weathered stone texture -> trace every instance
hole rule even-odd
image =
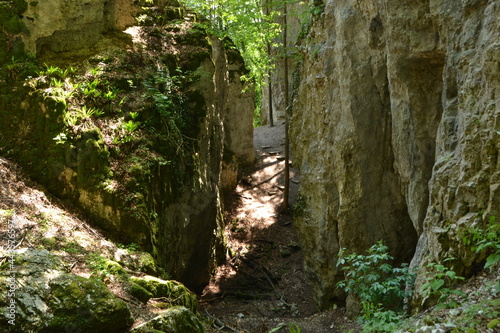
[[[221,41],[208,35],[204,30],[193,28],[174,41],[180,51],[172,54],[155,44],[159,64],[165,59],[165,66],[173,65],[174,70],[184,64],[183,70],[199,73],[199,79],[184,86],[189,113],[197,114],[196,123],[191,124],[196,130],[196,147],[193,153],[193,166],[183,165],[185,161],[178,157],[184,179],[176,179],[175,169],[166,163],[142,170],[145,187],[135,195],[141,203],[137,214],[132,215],[124,197],[85,183],[94,175],[102,173],[109,163],[109,155],[98,131],[88,131],[88,136],[77,143],[75,151],[66,151],[66,156],[55,161],[41,160],[47,167],[50,176],[38,177],[56,195],[71,199],[90,216],[95,224],[117,237],[139,244],[152,253],[161,265],[175,278],[184,282],[198,292],[208,283],[217,255],[224,255],[222,229],[222,190],[235,185],[239,166],[252,163],[254,158],[252,117],[255,108],[252,89],[244,90],[245,86],[239,78],[245,70],[241,56],[234,50],[228,51]],[[184,29],[193,27],[193,17],[175,1],[91,0],[85,2],[72,0],[50,0],[30,3],[23,16],[30,33],[25,35],[26,51],[41,56],[47,52],[56,59],[64,56],[68,62],[81,60],[85,62],[91,53],[99,53],[94,47],[107,31],[114,29],[122,29],[134,22],[133,14],[146,6],[162,14],[162,24],[169,24],[171,15],[187,23]],[[20,106],[19,111],[31,116],[23,117],[26,124],[37,123],[35,130],[15,134],[11,140],[36,141],[32,148],[31,155],[41,154],[55,145],[51,131],[56,131],[61,122],[53,109],[64,113],[65,105],[51,105],[46,101],[32,101],[28,98]],[[122,42],[110,38],[109,49],[123,48]],[[137,72],[147,70],[137,65]],[[178,190],[180,182],[184,182],[182,191]],[[144,43],[136,48],[149,47]],[[97,165],[103,170],[94,170]],[[91,49],[90,53],[80,51]],[[38,134],[40,139],[34,140]]]
[[[445,223],[456,229],[459,221],[462,228],[471,224],[480,211],[485,217],[499,214],[499,109],[498,105],[500,61],[499,4],[494,1],[457,2],[453,1],[421,1],[409,3],[380,0],[344,1],[326,1],[324,13],[313,25],[300,47],[303,57],[300,73],[301,77],[294,102],[291,137],[294,161],[301,169],[301,194],[305,210],[297,222],[306,255],[306,268],[313,280],[319,306],[325,306],[342,295],[335,290],[335,284],[341,276],[336,266],[338,249],[345,247],[351,252],[361,252],[380,239],[384,240],[399,261],[408,261],[415,251],[417,236],[421,237],[414,263],[429,253],[433,259],[454,256],[460,257],[459,273],[466,272],[473,260],[460,249],[458,233],[437,234]]]
[[[160,212],[160,231],[152,230],[158,249],[157,257],[172,275],[198,292],[208,283],[216,255],[225,254],[223,249],[222,190],[231,186],[225,183],[228,170],[237,169],[239,164],[245,164],[253,161],[253,136],[248,136],[248,129],[252,127],[252,118],[254,107],[252,92],[242,93],[244,86],[240,80],[230,77],[231,64],[228,63],[226,52],[220,40],[211,37],[212,58],[203,62],[201,68],[209,75],[192,85],[190,89],[198,92],[203,96],[206,113],[200,126],[197,177],[190,191],[186,191],[177,203],[162,207],[166,203],[156,200],[159,204],[156,210]],[[223,163],[225,149],[233,152],[234,161]],[[161,198],[162,188],[166,183],[153,186],[156,198]],[[238,128],[241,132],[237,133]]]
[[[16,273],[12,276],[8,262],[0,265],[0,283],[5,286],[10,286],[11,294],[3,291],[0,295],[0,322],[3,332],[13,333],[30,332],[64,332],[81,330],[91,332],[122,332],[128,329],[133,323],[133,317],[126,303],[110,292],[104,283],[96,279],[83,277],[67,273],[67,268],[57,256],[51,254],[46,250],[37,250],[23,248],[12,253],[15,259]],[[11,253],[1,252],[0,257],[9,258]],[[8,310],[14,299],[15,313]],[[15,283],[10,279],[15,275]]]
[[[127,26],[135,23],[133,15],[136,11],[132,1],[126,0],[90,0],[86,1],[74,0],[53,0],[51,1],[34,1],[29,3],[28,8],[23,14],[23,21],[30,33],[23,35],[26,51],[34,55],[46,52],[70,52],[81,51],[82,49],[95,47],[105,31],[116,29],[122,30]]]

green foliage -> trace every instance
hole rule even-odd
[[[381,304],[398,304],[398,308],[402,308],[402,304],[404,298],[409,296],[405,290],[406,284],[412,282],[413,276],[406,263],[399,268],[393,267],[390,263],[394,258],[388,254],[388,247],[384,245],[382,241],[380,241],[369,249],[367,255],[353,254],[345,256],[345,249],[340,250],[337,266],[342,266],[342,270],[346,272],[346,279],[338,283],[338,287],[349,293],[353,293],[357,295],[362,302],[369,303],[376,305]]]
[[[364,303],[363,312],[364,313],[362,322],[363,324],[363,333],[372,333],[395,332],[405,317],[405,315],[401,313],[395,311],[389,310],[383,310],[378,307],[372,304],[368,304]]]
[[[129,276],[123,268],[117,263],[108,259],[101,255],[97,253],[91,253],[87,255],[86,261],[92,272],[92,276],[97,278],[101,280],[105,280],[111,276],[116,276],[120,279],[127,280]]]
[[[297,323],[293,322],[291,323],[289,323],[288,328],[290,333],[301,333],[301,329],[298,325]]]
[[[279,14],[274,11],[266,15],[263,11],[260,2],[254,1],[220,0],[205,1],[195,0],[183,0],[182,2],[196,11],[208,19],[211,24],[206,29],[222,38],[229,37],[233,42],[236,49],[240,51],[247,67],[250,71],[250,78],[255,80],[259,88],[272,65],[272,60],[268,57],[267,47],[268,43],[275,45],[275,40],[279,35],[281,28],[273,19]],[[274,2],[275,5],[279,2]]]
[[[186,98],[180,88],[186,77],[181,75],[173,76],[164,71],[158,71],[147,79],[143,83],[148,95],[152,100],[153,113],[159,116],[159,122],[162,127],[162,131],[166,133],[165,139],[167,139],[177,154],[187,154],[189,137],[195,135],[190,120],[191,115],[187,115]],[[131,118],[136,116],[131,114]]]
[[[500,261],[500,223],[496,221],[495,217],[491,216],[485,229],[477,226],[468,229],[462,232],[462,239],[466,245],[472,245],[471,250],[476,253],[486,253],[487,255],[486,262],[484,268],[489,268],[491,271],[495,265]]]
[[[457,289],[452,289],[452,286],[456,284],[459,281],[465,280],[465,278],[456,275],[456,272],[442,264],[431,263],[427,265],[428,270],[426,273],[426,281],[422,286],[420,291],[425,298],[431,297],[432,298],[437,298],[438,308],[453,308],[458,306],[458,303],[449,297],[452,295],[456,295],[464,297],[466,296],[463,292]],[[443,263],[455,260],[457,258],[446,258]]]
[[[129,253],[133,254],[137,252],[140,248],[136,243],[131,243],[127,245],[119,244],[116,245],[119,247],[119,248],[127,250]]]
[[[306,212],[307,204],[305,197],[299,194],[293,209],[294,215],[295,218],[299,218],[304,216],[305,212]]]
[[[345,249],[341,249],[337,266],[341,266],[345,274],[346,279],[338,283],[337,286],[346,292],[354,294],[360,299],[362,306],[361,319],[365,328],[364,332],[391,332],[393,327],[403,319],[403,302],[405,298],[409,298],[411,295],[406,286],[413,283],[414,275],[405,264],[398,268],[391,265],[393,257],[388,254],[388,247],[384,245],[382,241],[380,241],[368,250],[366,255],[355,254],[345,255]]]
[[[41,77],[41,76],[45,76],[63,80],[70,75],[75,73],[76,72],[76,68],[69,66],[71,67],[65,68],[60,68],[56,66],[52,66],[45,64],[44,65],[45,69],[37,71],[37,75]]]
[[[128,132],[133,132],[139,128],[140,124],[141,123],[135,122],[132,120],[129,121],[123,124],[123,128]]]
[[[83,106],[80,108],[71,110],[65,113],[64,120],[65,124],[69,127],[72,127],[79,124],[84,122],[94,116],[97,117],[101,116],[104,114],[102,110],[95,109],[90,107]],[[62,139],[61,136],[58,140],[60,141]],[[55,139],[58,137],[54,138]]]

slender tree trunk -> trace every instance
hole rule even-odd
[[[273,112],[273,107],[272,90],[272,86],[271,71],[269,68],[268,73],[268,95],[269,115],[269,123],[270,127],[274,127]],[[269,40],[267,43],[267,50],[269,59],[271,59],[271,43]],[[266,0],[266,14],[269,18],[270,10],[270,5],[269,0]]]
[[[284,187],[284,193],[282,207],[283,212],[288,211],[289,207],[289,190],[290,184],[289,177],[290,173],[289,168],[289,162],[290,158],[289,153],[289,117],[288,113],[290,105],[289,104],[288,60],[287,26],[287,4],[285,0],[284,7],[284,16],[283,41],[285,53],[284,54],[284,77],[285,121],[285,163],[284,176],[285,180]]]
[[[273,127],[274,125],[273,114],[273,107],[272,90],[271,71],[270,69],[268,72],[268,95],[269,115],[269,123],[270,127]],[[270,58],[271,56],[271,47],[269,42],[268,44],[268,54]]]

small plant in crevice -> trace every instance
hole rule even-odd
[[[449,296],[455,295],[463,297],[467,295],[460,290],[451,288],[460,281],[466,280],[465,278],[457,275],[455,271],[442,264],[438,264],[433,262],[427,265],[428,270],[426,273],[426,282],[421,287],[420,291],[424,298],[424,299],[435,298],[437,302],[437,308],[454,308],[458,306],[458,302]],[[443,261],[444,263],[456,260],[456,258],[448,258]]]
[[[86,262],[89,267],[92,271],[91,276],[99,279],[103,281],[107,280],[111,278],[115,277],[121,280],[128,280],[128,275],[124,269],[119,264],[115,262],[110,260],[98,253],[91,253],[86,255]]]
[[[127,245],[122,244],[118,243],[117,245],[119,248],[127,250],[130,254],[133,254],[139,251],[140,247],[135,243],[131,243]]]
[[[129,121],[124,123],[123,126],[123,127],[126,131],[130,133],[133,132],[139,128],[140,125],[141,124],[132,120]]]
[[[294,217],[297,218],[305,217],[304,216],[306,211],[307,205],[306,198],[300,194],[299,194],[295,204],[293,208]]]
[[[462,240],[466,245],[471,246],[471,250],[476,254],[483,253],[487,256],[484,268],[489,268],[491,271],[500,261],[500,222],[496,222],[496,218],[492,215],[488,221],[486,228],[482,228],[475,226],[462,232]]]
[[[187,104],[187,99],[181,88],[188,77],[178,71],[178,75],[171,75],[166,71],[159,71],[149,76],[143,83],[147,98],[151,101],[150,108],[145,110],[145,114],[149,114],[153,116],[145,123],[155,133],[165,133],[157,137],[159,140],[168,142],[170,153],[176,154],[189,160],[191,159],[193,138],[196,137],[197,125],[196,112],[188,111]]]
[[[359,319],[363,324],[363,332],[391,332],[405,318],[404,305],[404,299],[411,297],[411,288],[405,288],[414,282],[414,275],[406,264],[396,267],[392,266],[393,257],[388,254],[388,247],[380,241],[368,249],[367,255],[355,254],[346,255],[346,249],[340,249],[338,264],[345,273],[345,280],[338,282],[337,286],[346,292],[354,295],[360,300],[362,307],[361,315]]]

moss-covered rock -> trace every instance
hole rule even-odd
[[[139,285],[133,282],[129,282],[129,290],[130,294],[142,302],[146,302],[151,298],[153,298],[153,294],[146,289]]]
[[[160,315],[150,321],[139,326],[130,331],[134,333],[150,333],[154,332],[175,333],[201,333],[205,332],[202,324],[198,317],[186,308],[184,307],[174,307],[167,310]]]
[[[131,325],[133,321],[130,311],[125,302],[115,297],[102,282],[66,273],[64,265],[60,259],[45,250],[21,249],[15,252],[12,273],[10,267],[1,266],[0,275],[0,282],[2,286],[8,285],[12,292],[0,293],[0,326],[3,332],[9,333],[40,332],[65,332],[77,328],[86,332],[121,332]],[[11,280],[14,275],[15,281]]]
[[[145,273],[150,275],[159,276],[161,277],[162,273],[162,269],[158,267],[156,262],[150,253],[144,252],[137,252],[131,253],[124,249],[118,249],[114,255],[116,261],[125,267],[133,271]]]
[[[171,280],[162,280],[152,276],[146,276],[141,278],[133,277],[129,280],[150,292],[155,297],[167,297],[172,305],[180,305],[188,308],[193,312],[197,312],[197,307],[198,305],[196,295],[179,282]]]
[[[77,162],[77,175],[79,184],[84,186],[87,185],[95,184],[109,173],[109,153],[104,144],[102,134],[99,129],[95,127],[83,133],[77,144],[78,153]]]
[[[216,259],[214,253],[223,253],[221,192],[219,186],[223,140],[230,141],[230,136],[223,133],[241,133],[225,123],[252,123],[240,117],[242,106],[253,104],[242,96],[243,83],[225,80],[232,69],[228,67],[224,50],[202,26],[194,23],[194,17],[174,0],[160,1],[133,1],[141,7],[137,16],[154,25],[141,26],[141,42],[128,49],[130,36],[123,39],[114,33],[102,39],[96,50],[100,50],[98,55],[86,54],[87,45],[96,45],[95,40],[104,28],[115,25],[112,21],[99,26],[103,12],[101,2],[88,3],[84,15],[72,16],[83,5],[75,2],[55,15],[63,22],[70,22],[67,29],[52,31],[49,12],[52,7],[41,1],[30,1],[24,20],[32,35],[23,37],[28,51],[36,53],[39,60],[46,65],[29,74],[17,65],[0,65],[0,76],[8,78],[0,81],[0,154],[16,161],[52,194],[73,204],[82,210],[89,220],[115,240],[137,244],[144,250],[150,252],[165,271],[195,290],[200,290],[207,284]],[[0,10],[0,27],[9,24],[11,35],[0,34],[0,57],[6,43],[23,32],[18,15],[26,6],[24,0],[0,1],[0,6],[9,6],[9,12]],[[148,258],[131,269],[158,276],[160,272]],[[238,117],[225,116],[228,109],[238,110]],[[89,31],[78,35],[84,21],[88,23]],[[36,26],[46,28],[34,29],[28,17],[36,17]],[[81,58],[75,56],[77,48],[81,48]],[[80,64],[89,64],[94,68],[81,68]],[[104,11],[112,14],[111,3]],[[242,108],[251,116],[253,109]],[[250,139],[246,145],[252,151]],[[130,268],[124,259],[123,265]],[[187,19],[179,21],[185,14]]]
[[[69,327],[75,327],[87,332],[121,332],[133,323],[133,319],[129,310],[125,302],[115,297],[110,293],[105,284],[97,280],[64,274],[53,280],[50,283],[51,292],[48,298],[48,303],[52,317],[43,332],[52,332],[65,331]]]

